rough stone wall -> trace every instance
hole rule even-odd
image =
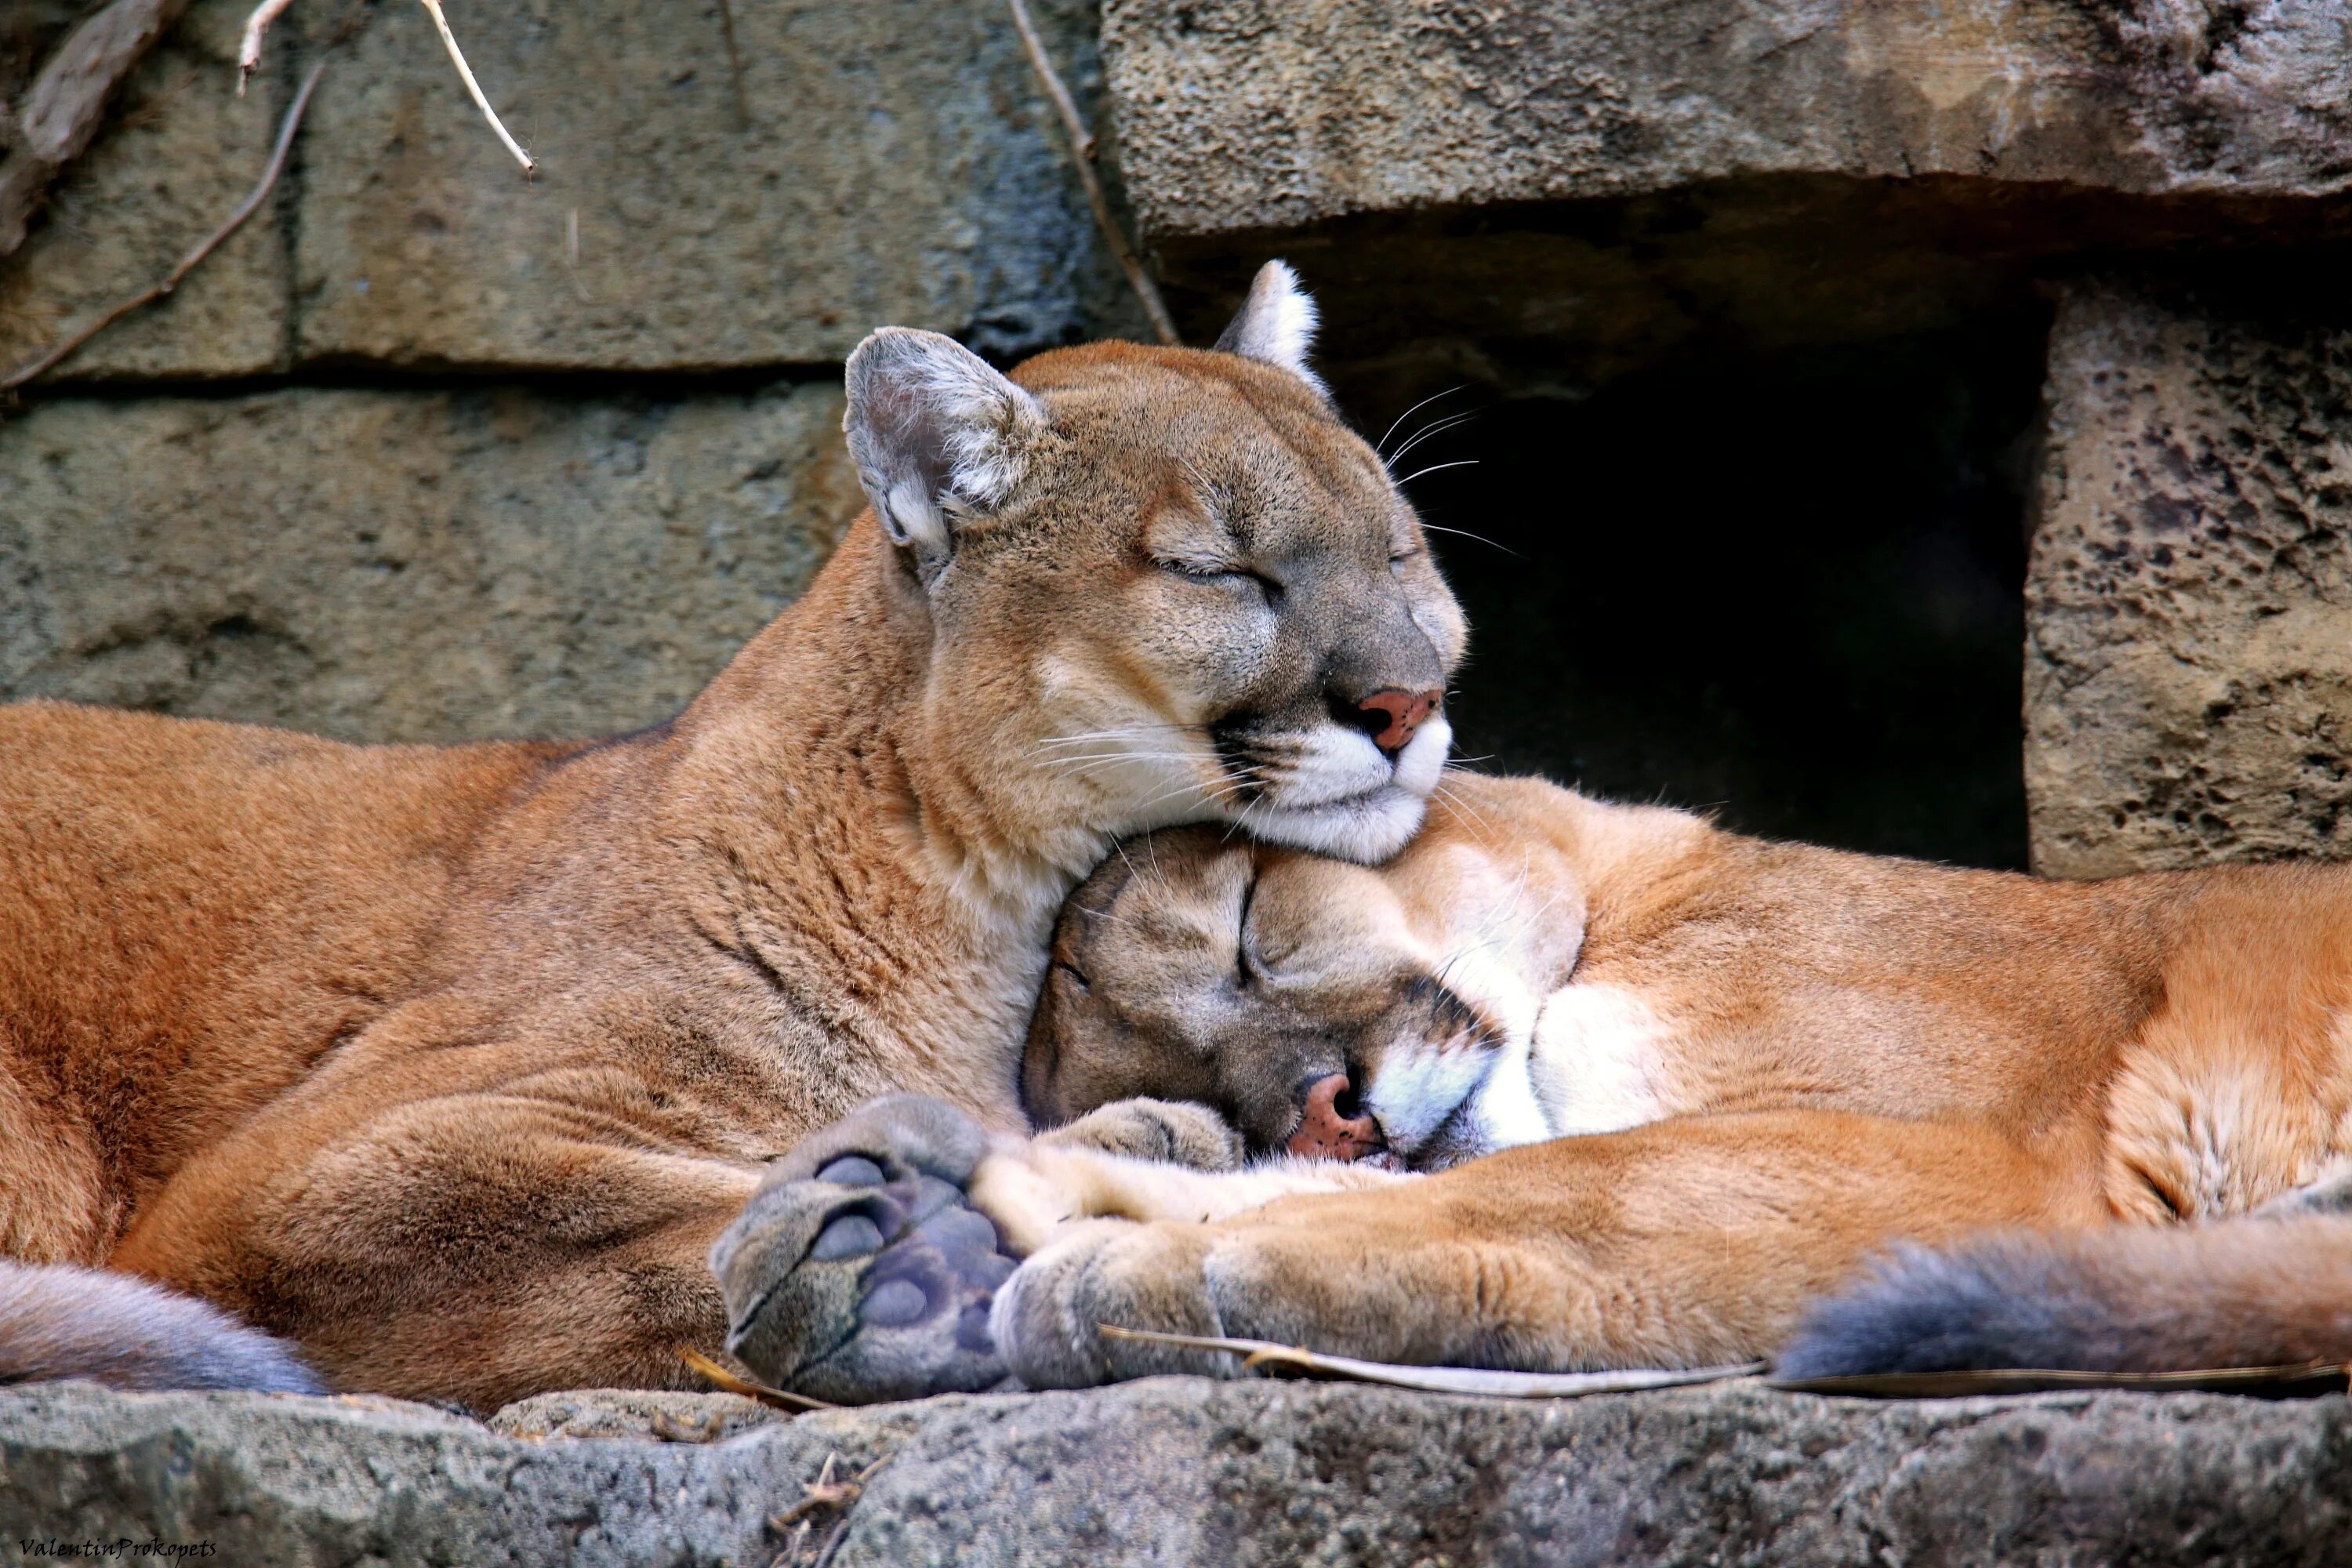
[[[2095,281],[2066,291],[2052,333],[2048,423],[2028,588],[2027,774],[2035,866],[2051,875],[2092,876],[2214,860],[2352,854],[2352,327],[2339,306],[2284,289],[2156,289]]]
[[[747,393],[564,395],[514,385],[428,391],[278,390],[228,397],[46,399],[4,433],[11,499],[0,520],[0,691],[281,724],[349,739],[422,741],[592,734],[638,726],[671,714],[807,581],[863,500],[840,441],[841,394],[827,383]]]
[[[22,252],[0,262],[0,367],[21,363],[74,324],[155,279],[253,185],[300,71],[340,32],[289,169],[273,198],[168,301],[108,331],[0,424],[0,700],[47,695],[281,723],[363,741],[595,733],[634,727],[673,711],[804,584],[862,501],[840,448],[839,363],[866,331],[886,321],[937,329],[1000,356],[1131,329],[1132,304],[1102,245],[1003,7],[962,0],[800,1],[734,8],[740,82],[731,71],[717,0],[609,0],[497,7],[453,16],[478,75],[542,168],[525,183],[469,105],[425,15],[415,5],[294,7],[245,99],[231,93],[246,0],[203,0],[142,65],[106,133],[68,174]],[[1089,0],[1034,5],[1050,45],[1089,104],[1099,81]]]

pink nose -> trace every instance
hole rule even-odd
[[[1378,748],[1392,755],[1404,749],[1442,700],[1441,690],[1412,692],[1392,689],[1373,693],[1358,703],[1364,717],[1364,727]]]
[[[1300,1120],[1286,1147],[1287,1153],[1313,1158],[1357,1161],[1382,1152],[1386,1143],[1375,1119],[1360,1110],[1351,1082],[1347,1074],[1335,1074],[1313,1082],[1307,1089]]]

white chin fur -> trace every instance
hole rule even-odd
[[[1401,850],[1420,827],[1425,806],[1425,798],[1389,784],[1373,792],[1348,800],[1306,808],[1269,807],[1261,804],[1232,816],[1241,826],[1260,841],[1307,850],[1362,864],[1378,864]]]
[[[1313,739],[1314,754],[1307,765],[1294,768],[1279,791],[1235,815],[1235,819],[1258,839],[1369,865],[1384,860],[1401,850],[1421,826],[1427,796],[1438,783],[1451,742],[1451,726],[1442,716],[1433,716],[1405,747],[1391,768],[1368,739],[1334,726]]]

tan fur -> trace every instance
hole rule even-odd
[[[671,723],[594,744],[358,748],[257,729],[29,704],[0,714],[0,1243],[16,1258],[108,1265],[190,1291],[289,1337],[336,1385],[494,1405],[557,1385],[677,1384],[679,1344],[718,1348],[727,1322],[705,1256],[777,1152],[872,1095],[918,1086],[1003,1131],[1022,1128],[1016,1062],[1053,917],[1067,890],[1120,835],[1171,821],[1245,818],[1353,853],[1388,853],[1419,816],[1404,772],[1362,801],[1296,805],[1286,744],[1327,743],[1337,669],[1367,689],[1440,686],[1462,650],[1462,624],[1381,465],[1300,375],[1231,355],[1105,345],[1043,355],[1016,373],[1020,395],[942,339],[879,333],[852,363],[852,448],[895,506],[896,546],[869,510],[810,590]],[[886,418],[920,428],[931,394],[982,408],[938,467],[971,460],[968,489],[920,495],[890,465]],[[1164,556],[1171,536],[1194,555],[1287,585],[1269,606],[1248,578],[1180,574]],[[875,378],[873,430],[858,425],[861,363]]]
[[[1449,777],[1423,835],[1396,860],[1372,870],[1179,831],[1132,845],[1073,900],[1032,1041],[1027,1085],[1052,1117],[1128,1093],[1201,1098],[1234,1117],[1257,1148],[1278,1148],[1299,1113],[1291,1086],[1352,1066],[1370,1105],[1412,1064],[1468,1052],[1486,1071],[1454,1093],[1485,1118],[1483,1142],[1434,1138],[1403,1154],[1424,1176],[1289,1163],[1238,1179],[1003,1142],[973,1185],[982,1207],[1038,1247],[994,1307],[1000,1349],[1024,1379],[1063,1384],[1222,1361],[1098,1338],[1094,1322],[1275,1339],[1369,1358],[1531,1367],[1712,1363],[1771,1352],[1808,1300],[1842,1285],[1890,1241],[1937,1244],[1998,1226],[2067,1231],[2241,1215],[2329,1173],[2351,1156],[2352,868],[2266,866],[2065,884],[1740,838],[1684,814],[1604,805],[1538,782]],[[2243,1237],[2199,1243],[2255,1277],[2290,1255],[2287,1227],[2258,1223]],[[1539,1142],[1595,1105],[1582,1088],[1609,1082],[1622,1130]],[[2107,1266],[2119,1277],[2155,1270],[2167,1254],[2143,1247]],[[1438,981],[1453,1005],[1415,998]]]

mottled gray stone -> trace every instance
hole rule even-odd
[[[217,226],[263,174],[286,98],[278,73],[263,72],[241,100],[235,96],[236,45],[249,0],[196,0],[175,29],[150,53],[116,101],[111,122],[88,152],[66,172],[18,253],[0,260],[0,374],[27,361],[97,314],[159,281],[189,249]],[[290,273],[278,203],[266,204],[167,300],[116,323],[56,373],[72,377],[236,376],[267,372],[282,364],[289,342]]]
[[[540,1394],[500,1409],[487,1420],[489,1430],[505,1436],[530,1438],[650,1438],[674,1442],[710,1443],[791,1419],[788,1414],[734,1394],[619,1390],[584,1390]]]
[[[767,1563],[793,1540],[771,1524],[831,1462],[836,1480],[876,1468],[846,1513],[837,1564],[1347,1564],[1687,1563],[1919,1568],[1962,1563],[2310,1563],[2337,1562],[2352,1513],[2352,1406],[2340,1397],[2300,1403],[2106,1394],[1883,1405],[1775,1394],[1747,1384],[1570,1402],[1477,1401],[1352,1386],[1160,1380],[1087,1394],[960,1398],[805,1416],[709,1444],[505,1436],[464,1419],[396,1403],[215,1394],[114,1395],[76,1384],[0,1391],[0,1514],[12,1536],[213,1542],[218,1561],[282,1563]],[[845,1515],[814,1509],[803,1562]],[[645,1395],[563,1395],[635,1409]]]
[[[2327,195],[2352,181],[2352,54],[2341,5],[2147,0],[2090,7],[2057,0],[1706,0],[1647,6],[1549,0],[1431,5],[1423,0],[1105,0],[1104,45],[1125,177],[1142,223],[1155,238],[1286,228],[1357,213],[1615,196],[1737,177],[1816,174],[1900,179],[1947,174],[2025,185],[2057,184],[2146,195]]]
[[[306,136],[297,263],[299,357],[545,369],[644,370],[839,362],[871,327],[892,322],[948,331],[987,352],[1013,353],[1078,337],[1122,304],[1058,131],[1002,5],[952,0],[781,0],[732,5],[741,70],[740,107],[716,0],[541,2],[451,12],[451,21],[487,93],[541,166],[528,183],[467,101],[425,16],[412,5],[379,10],[329,71]],[[1088,0],[1050,0],[1035,6],[1053,47],[1082,87],[1095,80],[1094,16]],[[322,30],[334,15],[321,6],[308,25]]]
[[[2278,287],[2195,294],[2094,284],[2068,290],[2056,316],[2048,375],[2049,419],[2028,584],[2027,775],[2034,865],[2050,875],[2090,876],[2215,860],[2352,854],[2352,321],[2339,306]]]
[[[825,383],[736,394],[562,396],[521,387],[388,392],[307,389],[216,398],[51,398],[0,427],[0,698],[43,696],[282,724],[356,740],[423,740],[602,734],[668,717],[804,585],[863,503],[840,438],[841,394]]]

